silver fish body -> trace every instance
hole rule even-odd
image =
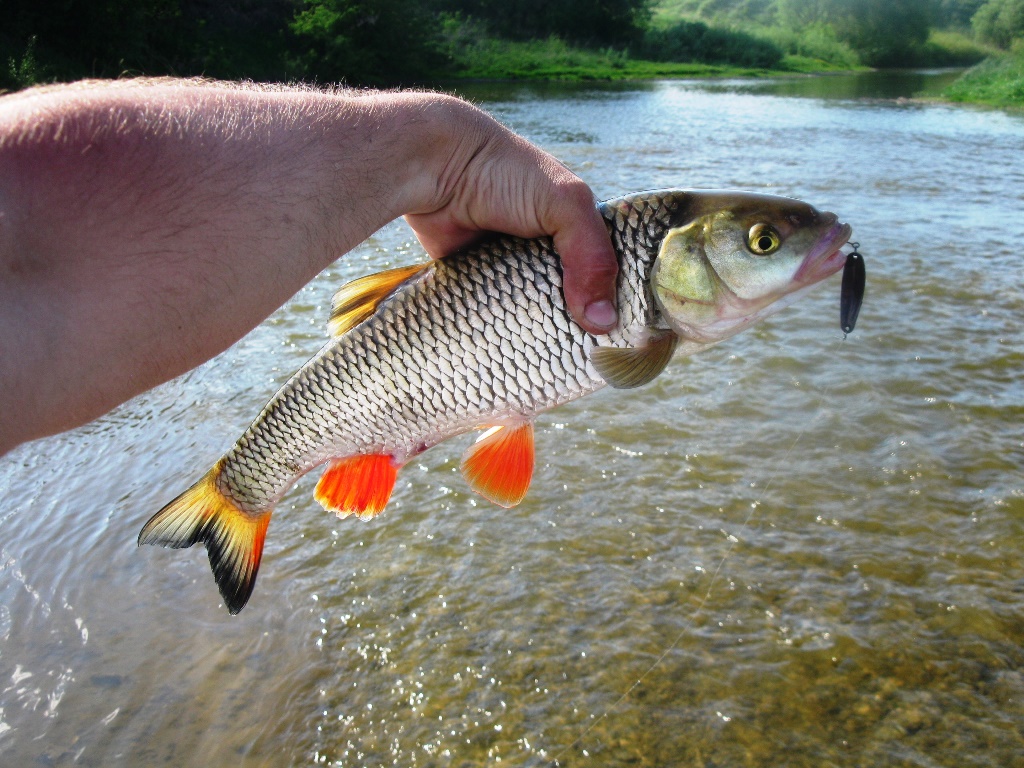
[[[438,261],[360,279],[339,291],[332,323],[334,338],[280,389],[236,443],[205,477],[155,515],[142,530],[138,542],[177,547],[205,542],[219,588],[232,614],[243,608],[252,590],[272,507],[301,475],[329,461],[315,498],[340,515],[374,516],[387,504],[398,468],[429,447],[468,430],[493,428],[467,451],[462,470],[473,489],[501,505],[512,506],[525,494],[533,469],[532,422],[538,413],[610,385],[627,389],[648,382],[662,370],[674,353],[697,352],[755,323],[843,266],[841,248],[851,228],[797,200],[745,193],[666,190],[632,195],[599,204],[619,258],[618,327],[606,335],[593,336],[571,319],[562,292],[562,269],[551,240],[497,236]]]
[[[276,502],[298,476],[334,457],[362,454],[389,454],[398,465],[441,441],[474,428],[530,421],[540,412],[598,390],[607,384],[589,358],[593,346],[627,347],[651,329],[667,330],[652,296],[649,276],[663,232],[670,228],[680,199],[655,193],[601,204],[620,258],[619,327],[607,336],[594,337],[571,318],[563,298],[561,264],[549,238],[528,240],[502,236],[429,265],[383,301],[371,317],[325,347],[283,386],[225,458],[220,489],[246,509],[259,511]]]

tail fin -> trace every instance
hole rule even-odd
[[[215,579],[229,612],[235,615],[244,607],[252,592],[260,562],[267,528],[271,514],[270,510],[255,515],[242,511],[219,490],[215,481],[221,469],[219,463],[198,482],[163,508],[146,523],[139,535],[138,544],[154,544],[172,548],[187,548],[198,542],[205,544]]]

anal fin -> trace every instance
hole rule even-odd
[[[317,501],[326,509],[335,513],[342,518],[355,514],[364,521],[373,518],[383,510],[389,500],[395,484],[398,469],[389,455],[373,454],[369,455],[358,455],[332,461],[318,482],[314,495]]]
[[[514,507],[523,499],[531,482],[534,466],[534,435],[532,422],[517,426],[498,426],[487,431],[466,451],[461,464],[462,473],[473,490],[493,502],[506,508]]]

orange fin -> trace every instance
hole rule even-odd
[[[632,348],[598,347],[593,348],[590,353],[591,361],[598,372],[611,387],[623,389],[639,387],[650,382],[662,372],[674,354],[678,341],[678,336],[669,330],[655,334],[644,346]]]
[[[429,266],[430,262],[388,270],[359,278],[343,286],[334,297],[331,316],[328,325],[329,332],[333,337],[338,338],[372,314],[380,302],[394,291],[400,284]]]
[[[325,508],[343,518],[353,514],[364,520],[372,519],[385,508],[394,487],[398,469],[389,455],[359,455],[332,461],[316,485],[315,498]]]
[[[461,466],[463,475],[473,490],[493,502],[507,508],[515,507],[524,497],[530,484],[534,467],[534,435],[532,422],[514,427],[498,426],[487,431],[466,451]]]
[[[198,482],[163,508],[146,523],[138,537],[138,544],[153,544],[173,548],[187,548],[200,541],[205,544],[215,579],[229,612],[235,615],[244,607],[252,592],[259,567],[271,511],[254,514],[241,510],[217,488],[216,479],[222,469],[219,463]]]

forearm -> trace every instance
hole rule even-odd
[[[432,209],[444,191],[445,168],[431,166],[460,156],[455,143],[472,134],[475,117],[468,106],[438,96],[246,90],[233,87],[131,83],[100,88],[12,96],[0,103],[0,454],[20,442],[90,420],[128,398],[185,371],[225,349],[283,303],[333,259],[400,214]],[[446,123],[461,125],[462,131],[445,130]]]

